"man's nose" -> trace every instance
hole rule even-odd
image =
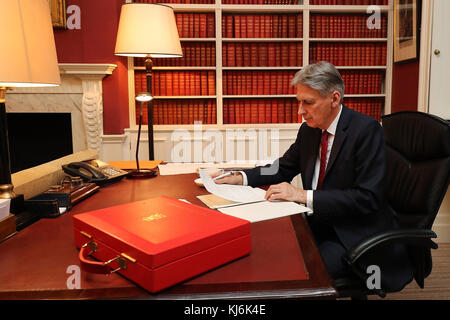
[[[305,114],[305,110],[304,110],[301,102],[299,102],[298,105],[298,115],[302,115]]]

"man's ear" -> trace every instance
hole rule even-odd
[[[339,107],[341,99],[341,95],[338,91],[334,91],[332,94],[332,106],[337,108],[338,107]]]

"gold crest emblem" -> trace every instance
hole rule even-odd
[[[162,219],[168,216],[165,215],[160,213],[156,213],[149,216],[145,217],[142,218],[143,221],[152,221]]]

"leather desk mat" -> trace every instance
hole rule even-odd
[[[251,257],[245,257],[234,261],[211,272],[208,272],[188,282],[188,284],[219,283],[226,283],[235,282],[243,283],[247,282],[268,281],[301,280],[308,279],[308,274],[303,260],[303,256],[299,247],[291,221],[289,217],[254,223],[251,225],[252,245]]]

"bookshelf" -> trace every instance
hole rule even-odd
[[[392,0],[305,0],[295,1],[273,0],[187,0],[192,3],[166,3],[174,8],[184,55],[182,59],[154,59],[155,126],[154,131],[167,131],[177,129],[194,130],[194,121],[202,121],[204,129],[263,128],[298,129],[302,120],[296,114],[297,106],[294,89],[289,84],[293,76],[302,66],[325,59],[336,65],[343,77],[346,87],[344,104],[379,120],[382,114],[390,113],[392,70],[392,43],[393,29]],[[143,59],[128,58],[130,121],[132,129],[136,123],[135,92],[145,90]],[[380,13],[381,29],[369,30],[365,24],[371,13],[367,13],[368,5],[377,5]],[[135,0],[134,2],[157,2],[153,0]],[[186,0],[172,0],[182,2]]]

